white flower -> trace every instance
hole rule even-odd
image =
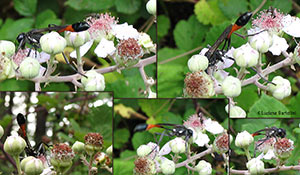
[[[155,50],[155,46],[152,41],[149,35],[146,33],[141,32],[140,34],[139,32],[138,44],[142,46],[145,50],[146,48],[146,52],[148,52],[154,50]]]
[[[208,66],[209,62],[206,56],[202,56],[202,55],[197,54],[195,55],[194,55],[189,59],[187,65],[188,63],[188,67],[190,71],[194,72],[206,70]]]
[[[94,40],[89,40],[91,41],[86,42],[84,45],[80,46],[80,57],[84,56],[86,54],[93,44]],[[74,51],[70,53],[70,55],[72,58],[76,58],[77,57],[76,54],[76,50],[74,50]]]
[[[285,79],[280,76],[277,76],[273,78],[272,82],[276,84],[277,85],[269,84],[268,85],[268,89],[276,99],[282,100],[284,98],[290,95],[291,93],[291,85],[289,81],[290,80]]]
[[[193,143],[195,143],[200,147],[202,147],[206,144],[210,142],[208,141],[210,141],[208,136],[199,131],[197,133],[194,129],[190,128],[189,129],[193,130]]]
[[[183,138],[177,137],[176,138],[170,141],[169,144],[171,148],[172,152],[177,154],[180,153],[184,153],[186,150],[186,144],[185,140],[181,139]]]
[[[249,146],[253,141],[254,140],[253,136],[246,131],[242,131],[244,132],[238,133],[238,135],[236,137],[235,141],[235,145],[238,147],[245,148],[249,147]]]
[[[65,39],[56,32],[49,32],[51,33],[44,34],[40,39],[40,41],[41,49],[45,52],[49,54],[57,54],[62,52],[66,46],[67,43]]]
[[[285,16],[284,16],[283,20],[283,24],[284,26],[282,30],[289,35],[293,36],[294,37],[300,37],[300,29],[299,31],[300,25],[300,19],[297,17],[292,16],[288,15],[287,15]]]
[[[247,162],[246,166],[248,170],[249,170],[251,175],[262,174],[264,171],[264,164],[260,159],[254,158],[252,159],[251,160]]]
[[[210,163],[205,161],[206,160],[201,160],[195,167],[196,170],[198,171],[199,175],[210,175],[212,172],[212,168]]]
[[[123,23],[125,24],[118,24],[112,25],[112,34],[116,36],[116,38],[120,39],[121,40],[132,38],[137,40],[139,36],[139,35],[138,31],[134,28],[133,27],[132,25],[128,25],[128,23]]]
[[[140,157],[147,156],[152,150],[150,146],[146,145],[142,145],[138,147],[137,151],[137,155]]]
[[[3,136],[4,132],[4,130],[2,126],[0,124],[0,138]]]
[[[113,41],[109,41],[106,39],[104,37],[95,49],[95,51],[94,52],[98,55],[96,56],[104,58],[107,57],[109,55],[113,55],[116,49],[114,46],[114,45]]]
[[[204,120],[205,131],[206,129],[209,132],[213,134],[218,134],[223,133],[224,129],[217,121],[213,121],[210,119],[206,119],[208,120]]]
[[[156,98],[157,96],[157,94],[156,93],[151,91],[150,89],[148,93],[148,98]]]
[[[278,35],[273,35],[273,43],[271,47],[269,49],[270,53],[271,51],[273,55],[280,55],[282,51],[286,51],[289,46],[287,43],[287,41],[283,38],[276,36]]]

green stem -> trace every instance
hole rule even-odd
[[[248,148],[249,147],[243,149],[245,150],[248,161],[251,160],[250,152]]]
[[[80,47],[76,47],[78,48],[75,48],[76,52],[77,62],[77,68],[80,73],[84,72],[83,71],[83,67],[82,60],[80,54]]]
[[[21,175],[21,171],[20,162],[19,155],[15,156],[13,156],[14,160],[15,160],[18,173],[18,175]]]
[[[246,69],[245,67],[241,67],[238,73],[237,78],[241,80],[243,76]]]
[[[47,77],[51,75],[52,72],[53,74],[53,69],[52,71],[53,67],[54,59],[55,58],[54,54],[50,54],[50,59],[48,63],[47,61],[47,68],[46,72],[45,77]]]

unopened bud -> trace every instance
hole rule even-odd
[[[259,55],[258,51],[254,50],[249,44],[250,43],[247,43],[238,48],[234,50],[233,55],[236,61],[236,64],[241,67],[252,67],[256,65],[257,65],[258,61]]]
[[[206,70],[208,66],[209,61],[208,60],[206,56],[201,55],[197,54],[198,55],[193,55],[188,61],[188,66],[189,70],[193,72],[202,71]]]
[[[146,5],[146,8],[148,12],[149,13],[153,15],[156,15],[156,0],[149,0]]]
[[[22,137],[18,136],[10,136],[5,140],[4,147],[4,151],[13,156],[17,156],[18,155],[22,152],[23,152],[26,146],[26,142],[25,141]]]
[[[282,100],[284,98],[290,95],[291,93],[291,85],[289,81],[290,80],[285,79],[280,76],[275,76],[272,81],[275,85],[271,84],[272,83],[268,84],[268,89],[276,99]]]
[[[166,175],[174,174],[175,170],[175,163],[172,161],[168,159],[167,159],[163,160],[163,161],[161,165],[162,173]]]
[[[43,51],[49,54],[55,54],[53,55],[63,52],[64,48],[65,48],[67,43],[65,39],[56,32],[52,32],[45,34],[40,38],[40,42],[41,48]]]
[[[39,62],[35,59],[30,57],[25,58],[21,63],[20,66],[20,71],[21,75],[25,78],[30,79],[34,78],[38,76],[40,71],[40,66]]]
[[[241,81],[239,79],[232,76],[227,76],[229,77],[226,77],[222,84],[222,89],[225,96],[230,97],[236,97],[240,95],[241,91]]]
[[[246,131],[244,131],[242,132],[237,134],[235,141],[235,145],[238,147],[244,148],[248,148],[250,145],[254,140],[253,136]]]
[[[206,160],[201,160],[195,167],[196,170],[198,171],[199,175],[210,175],[212,172],[212,168],[210,163],[205,161]]]

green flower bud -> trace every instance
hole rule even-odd
[[[20,66],[20,71],[21,75],[25,78],[30,79],[34,78],[38,76],[40,71],[40,66],[39,62],[35,59],[30,57],[26,57],[21,63]]]
[[[162,162],[161,167],[162,173],[167,175],[174,174],[175,172],[175,163],[172,161],[168,159],[166,159]]]
[[[24,170],[26,174],[27,175],[40,175],[43,171],[44,167],[42,161],[38,159],[34,158],[35,159],[32,159],[28,161],[27,162],[25,165],[25,170]]]
[[[222,84],[222,89],[225,96],[230,97],[236,97],[240,95],[241,91],[241,83],[239,79],[232,76],[227,76],[229,77],[226,77]]]
[[[65,39],[56,32],[49,32],[51,33],[44,34],[40,39],[40,41],[41,49],[45,52],[49,54],[57,54],[63,52],[64,48],[65,48],[67,43]]]
[[[196,170],[198,171],[199,175],[210,175],[212,172],[212,168],[210,163],[205,161],[206,160],[201,160],[195,167]]]
[[[113,149],[112,145],[106,149],[106,153],[111,156],[113,153]]]
[[[262,174],[264,171],[264,164],[262,160],[261,162],[261,160],[257,158],[255,158],[251,159],[251,160],[247,162],[246,166],[248,170],[249,170],[251,175],[253,175]]]
[[[70,46],[71,46],[75,48],[79,47],[83,45],[91,39],[89,32],[86,30],[87,31],[77,32],[66,32],[65,34],[65,38],[67,42],[67,45]]]
[[[5,80],[3,79],[11,78],[15,76],[15,68],[14,70],[15,64],[13,60],[6,57],[0,57],[0,80]]]
[[[176,138],[170,141],[169,144],[170,147],[173,153],[177,154],[181,153],[185,153],[186,151],[186,144],[185,140],[181,139],[183,138],[177,137]]]
[[[146,145],[142,145],[138,147],[137,151],[137,155],[140,157],[147,156],[152,150],[152,148],[150,146]]]
[[[26,142],[25,141],[22,137],[18,136],[10,136],[5,140],[4,147],[4,151],[13,156],[17,156],[22,152],[23,152],[26,146]]]
[[[189,70],[193,72],[202,71],[206,70],[208,66],[209,62],[206,56],[201,55],[197,54],[198,55],[193,55],[188,61],[188,66]]]
[[[248,43],[234,50],[233,55],[233,56],[235,59],[237,65],[241,67],[252,67],[256,65],[257,65],[258,61],[259,55],[258,51],[254,50]]]
[[[145,51],[146,53],[155,52],[156,48],[155,44],[153,44],[153,42],[148,34],[146,33],[141,32],[140,34],[139,32],[138,44],[142,46],[146,51]]]
[[[0,40],[0,53],[1,53],[0,57],[7,57],[9,58],[13,56],[15,52],[15,46],[13,42],[4,40]]]
[[[4,130],[2,126],[0,124],[0,140],[1,138],[4,134]]]
[[[254,140],[253,136],[246,131],[242,131],[244,132],[238,133],[238,135],[236,137],[235,141],[235,145],[238,147],[244,148],[248,148],[250,145]]]
[[[32,156],[29,156],[27,157],[22,160],[20,166],[21,164],[21,170],[25,171],[25,165],[31,160],[36,158]]]
[[[103,91],[105,88],[105,80],[103,75],[99,73],[98,73],[94,70],[89,70],[85,75],[89,78],[83,77],[82,76],[81,81],[84,87],[84,90],[87,91]]]
[[[231,105],[230,108],[230,118],[244,118],[246,117],[246,113],[241,107],[237,106],[236,106]],[[226,105],[225,109],[228,114],[228,105]]]
[[[156,0],[149,0],[146,5],[146,8],[149,14],[156,15]]]
[[[300,45],[297,45],[294,51],[293,58],[299,65],[300,63]]]
[[[268,85],[268,89],[276,99],[281,100],[286,97],[290,95],[291,93],[291,85],[289,81],[290,80],[285,79],[280,76],[277,76],[273,78],[272,82],[276,84],[277,85],[274,85],[270,83]]]
[[[270,34],[268,33],[270,32],[265,31],[263,32],[262,32],[256,35],[252,36],[249,37],[249,42],[252,48],[260,52],[261,53],[266,53],[272,45],[272,38]]]
[[[76,154],[82,154],[84,152],[84,148],[85,144],[81,142],[77,141],[73,144],[72,149]]]

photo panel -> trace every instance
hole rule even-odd
[[[299,62],[299,42],[300,30],[296,30],[300,25],[299,10],[300,1],[273,1],[269,0],[253,1],[238,1],[234,0],[218,1],[207,1],[201,0],[192,3],[188,1],[167,1],[159,0],[158,11],[158,98],[167,98],[183,97],[190,98],[206,98],[225,97],[230,98],[231,117],[237,118],[254,117],[282,117],[287,118],[300,117],[299,107],[300,103]]]
[[[0,12],[0,82],[0,91],[105,91],[114,92],[114,96],[120,98],[156,98],[156,40],[157,36],[156,23],[156,0],[146,1],[137,0],[123,1],[98,0],[91,2],[87,0],[61,0],[57,1],[45,0],[41,1],[35,0],[24,1],[20,0],[12,1],[1,1]]]
[[[230,147],[230,156],[229,160],[230,164],[230,174],[273,174],[275,175],[296,174],[300,171],[299,159],[300,155],[299,152],[300,146],[299,142],[300,130],[300,119],[295,118],[293,119],[272,119],[231,119],[229,132],[231,136]]]
[[[0,172],[3,174],[41,174],[45,175],[56,174],[112,174],[112,126],[113,104],[112,93],[102,92],[33,92],[1,92],[0,95],[0,146],[1,150],[0,155]]]
[[[228,115],[225,110],[227,99],[114,99],[114,106],[114,174],[174,174],[183,175],[196,173],[209,174],[227,174],[229,141],[227,132],[228,128]]]

